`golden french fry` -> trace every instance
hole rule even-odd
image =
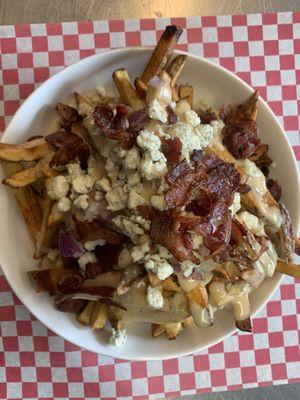
[[[177,85],[175,85],[171,88],[172,92],[172,100],[176,102],[179,100],[179,96],[178,89]]]
[[[109,272],[98,274],[95,278],[91,279],[86,279],[84,285],[84,287],[95,287],[104,286],[108,287],[117,288],[120,283],[121,279],[121,272],[117,271],[109,271]]]
[[[240,115],[245,115],[249,118],[255,121],[257,116],[258,110],[258,104],[259,92],[256,90],[244,104],[240,106],[238,106],[236,112]]]
[[[139,96],[143,99],[146,97],[147,87],[147,86],[141,79],[137,77],[134,81],[134,85]]]
[[[167,26],[151,56],[140,78],[143,83],[147,85],[149,80],[154,76],[160,73],[160,72],[166,65],[169,58],[173,52],[175,46],[178,40],[182,33],[182,29],[175,25]]]
[[[138,95],[131,83],[127,70],[124,68],[122,68],[114,71],[112,77],[120,95],[121,101],[125,104],[131,107],[136,111],[141,109],[145,107],[145,104]]]
[[[58,210],[58,207],[56,202],[52,207],[48,218],[48,227],[52,227],[54,225],[58,224],[64,220],[66,216],[67,213],[62,212]]]
[[[0,159],[3,160],[18,162],[16,161],[31,161],[39,159],[45,156],[53,151],[52,145],[46,142],[44,138],[38,138],[31,141],[18,145],[8,144],[4,143],[0,143]]]
[[[94,309],[95,301],[89,301],[81,313],[77,315],[77,321],[83,325],[89,325],[90,323],[92,313]]]
[[[56,290],[58,282],[62,277],[71,271],[63,267],[59,267],[57,268],[52,268],[33,270],[27,272],[28,276],[35,282],[37,292],[43,292],[47,291],[52,292]]]
[[[20,188],[26,186],[35,182],[39,179],[43,177],[49,177],[54,174],[54,170],[51,169],[49,165],[54,153],[52,151],[51,153],[42,158],[33,166],[19,172],[3,180],[3,184],[16,188]]]
[[[193,106],[193,86],[187,85],[180,85],[179,88],[179,98],[182,99],[186,99],[188,103],[189,103],[192,108]]]
[[[93,330],[103,328],[106,322],[108,314],[108,307],[107,305],[103,303],[95,302],[93,310],[91,315],[90,322],[90,326],[91,326]]]
[[[190,305],[195,304],[196,304],[202,307],[202,308],[206,308],[208,303],[208,296],[207,292],[206,287],[200,284],[193,288],[193,289],[186,292],[186,295],[189,301]]]
[[[166,70],[169,75],[171,78],[171,87],[173,87],[175,86],[180,75],[186,63],[187,57],[186,55],[179,55],[173,59],[167,67]]]
[[[33,239],[36,240],[38,235],[39,230],[42,223],[42,212],[37,195],[32,188],[28,186],[23,188],[16,189],[12,189],[12,192],[17,202],[18,206],[27,226],[30,233]],[[2,166],[6,176],[10,176],[22,171],[23,169],[22,165],[17,162],[2,161]]]
[[[156,275],[151,272],[148,272],[148,278],[151,286],[154,287],[158,286],[162,286],[162,289],[166,291],[177,292],[181,291],[180,290],[180,288],[174,280],[170,277],[169,277],[162,281]]]
[[[182,321],[182,324],[184,328],[188,328],[192,323],[193,322],[193,318],[194,317],[190,316],[188,317]]]
[[[168,337],[169,340],[175,340],[178,335],[181,329],[181,322],[177,322],[179,323],[169,323],[165,325],[166,333]]]
[[[152,337],[155,338],[156,338],[160,336],[165,332],[166,332],[166,328],[165,325],[161,324],[152,323],[151,325],[151,329]]]
[[[276,272],[279,272],[283,274],[291,276],[297,279],[300,279],[300,266],[295,264],[287,264],[282,260],[278,260],[277,263],[276,268]]]
[[[112,306],[109,306],[108,309],[108,318],[112,326],[116,331],[120,331],[124,327],[123,320],[123,316],[125,311],[116,307]]]
[[[35,260],[39,258],[49,249],[55,233],[57,228],[57,224],[53,224],[52,226],[48,226],[49,217],[53,205],[53,201],[47,196],[45,199],[44,204],[43,217],[41,226],[39,232],[37,236],[36,245],[36,250],[34,256]]]
[[[77,110],[79,114],[80,115],[84,117],[89,115],[93,113],[94,107],[91,101],[85,96],[77,92],[74,92],[74,94],[76,102]]]

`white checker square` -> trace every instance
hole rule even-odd
[[[160,376],[163,374],[162,363],[161,361],[157,360],[151,360],[147,362],[147,376],[151,377],[156,376]]]
[[[149,397],[150,400],[157,399],[162,400],[160,399],[164,399],[164,393],[158,393],[156,394],[150,394]]]
[[[223,369],[225,368],[225,364],[224,355],[223,353],[216,353],[212,354],[209,354],[209,365],[211,370],[216,370]]]
[[[82,370],[83,378],[83,382],[87,382],[85,383],[92,382],[97,382],[99,381],[98,368],[97,368],[93,366],[91,367],[83,367]]]
[[[69,65],[74,63],[80,60],[80,54],[79,50],[69,50],[64,52],[64,61],[66,65]]]
[[[299,378],[300,375],[299,370],[299,362],[288,362],[287,364],[286,362],[287,374],[288,378],[291,379],[295,378]]]
[[[1,55],[2,59],[2,69],[10,69],[17,68],[18,65],[17,60],[17,54],[3,54]]]
[[[295,67],[296,71],[298,69],[300,69],[300,54],[296,54],[294,55],[295,63]]]
[[[132,379],[132,393],[134,396],[138,396],[147,395],[148,393],[148,385],[147,378],[139,378],[137,379]]]
[[[287,137],[291,146],[299,146],[300,144],[300,139],[299,132],[297,131],[289,131],[287,135]],[[299,295],[297,296],[296,294],[296,298],[298,298],[300,297]]]
[[[264,55],[264,51],[263,42],[261,41],[249,41],[249,55],[252,56],[262,56]]]
[[[293,330],[289,331],[285,331],[283,332],[283,336],[284,346],[299,346],[299,332],[296,330]]]
[[[278,24],[283,24],[292,23],[293,21],[293,13],[288,11],[284,11],[286,12],[280,12],[277,14],[277,18]]]
[[[241,367],[254,366],[255,364],[255,354],[253,350],[249,350],[245,351],[240,351],[239,355],[240,357],[240,365]]]
[[[272,301],[281,300],[281,296],[280,289],[277,289],[273,295],[272,296]],[[283,98],[278,99],[281,101],[282,99]],[[275,165],[274,168],[276,168]]]
[[[229,42],[219,42],[218,44],[219,52],[219,56],[222,57],[233,57],[234,55],[234,50],[233,43]]]
[[[20,84],[29,83],[34,83],[34,76],[33,69],[23,68],[19,68],[18,71],[18,75]]]
[[[48,339],[49,347],[49,351],[52,352],[64,352],[64,341],[61,337],[57,336],[49,336]]]
[[[17,351],[5,351],[4,354],[5,366],[8,367],[19,367],[20,365],[20,361],[19,352]]]
[[[53,388],[52,383],[44,382],[38,382],[37,384],[38,394],[38,398],[53,398]]]
[[[0,370],[0,380],[1,384],[2,382],[6,382],[6,371],[4,367],[1,367]]]
[[[65,352],[65,355],[66,367],[82,367],[82,363],[81,352],[79,351],[73,351],[69,352]]]
[[[161,30],[165,29],[165,28],[168,24],[169,26],[171,22],[170,18],[159,18],[155,20],[156,30]]]
[[[169,392],[178,391],[180,390],[179,375],[175,375],[175,374],[173,375],[167,375],[163,376],[164,384],[164,388],[165,392]]]
[[[98,364],[101,365],[111,365],[115,364],[114,358],[107,356],[102,355],[98,355]]]
[[[278,33],[277,26],[275,25],[263,25],[263,40],[277,40],[278,38]]]
[[[100,385],[100,398],[106,397],[115,398],[116,394],[116,389],[115,382],[101,382]]]
[[[220,27],[228,27],[232,26],[232,19],[231,15],[218,15],[217,18],[217,26]]]
[[[79,37],[79,49],[81,50],[88,49],[92,49],[95,47],[94,34],[80,34]]]
[[[19,335],[18,340],[19,351],[26,351],[26,352],[30,351],[34,351],[33,337],[31,336],[20,336]]]
[[[234,352],[239,350],[238,336],[236,335],[230,335],[226,340],[225,339],[223,343],[224,351],[225,353],[230,352]]]
[[[267,55],[264,57],[265,63],[265,69],[266,71],[279,70],[280,68],[280,60],[278,55]]]
[[[285,363],[285,351],[283,347],[277,347],[275,348],[269,348],[270,358],[270,363],[272,364],[281,363]]]
[[[35,351],[34,355],[35,359],[35,363],[37,367],[50,367],[50,353],[48,352],[39,352]]]
[[[186,357],[181,357],[178,359],[178,363],[179,373],[183,373],[194,372],[194,360],[193,356],[184,356]]]
[[[7,382],[6,386],[7,390],[7,399],[21,399],[22,397],[22,384],[18,382]]]
[[[202,371],[200,372],[196,372],[195,375],[196,389],[211,388],[211,379],[209,371]]]
[[[63,35],[72,35],[70,34],[77,35],[78,33],[78,26],[77,22],[64,22],[66,23],[62,23],[62,31]]]
[[[282,99],[282,90],[281,86],[267,86],[267,97],[268,101],[281,101]]]
[[[128,362],[123,362],[125,363],[121,363],[115,364],[115,377],[116,381],[129,380],[131,379],[131,372],[130,363]]]
[[[46,24],[44,23],[40,23],[38,24],[32,24],[30,25],[31,31],[31,36],[35,37],[36,36],[46,36],[47,34]]]
[[[295,39],[299,39],[300,37],[300,23],[296,23],[294,24],[293,25],[293,38]]]
[[[247,17],[247,25],[252,26],[256,26],[256,25],[260,26],[262,23],[262,15],[260,14],[248,14]]]
[[[194,17],[188,17],[186,21],[186,24],[187,28],[197,28],[202,26],[202,23],[200,17],[196,16]]]
[[[110,44],[111,48],[114,48],[125,47],[126,42],[125,41],[125,33],[123,32],[113,32],[109,34],[110,36]]]
[[[280,55],[287,55],[294,54],[294,43],[292,39],[288,39],[284,40],[279,40],[279,51]]]
[[[268,317],[268,332],[277,332],[282,331],[283,327],[282,326],[282,318],[281,316],[277,316],[275,317]]]
[[[53,382],[67,382],[67,372],[65,368],[61,367],[51,367],[51,371],[52,379]]]
[[[203,57],[203,44],[201,43],[193,43],[188,45],[188,52],[192,54],[194,54],[198,56]]]
[[[33,334],[33,336],[47,336],[47,327],[39,321],[35,320],[31,322]]]
[[[11,321],[2,321],[1,324],[1,333],[3,337],[8,337],[17,336],[16,323],[17,322]]]
[[[37,377],[36,376],[36,368],[34,367],[21,367],[21,378],[22,382],[36,382]]]
[[[47,37],[48,45],[48,50],[51,51],[63,51],[64,49],[63,36],[61,35],[57,35],[53,36],[49,36]]]
[[[12,25],[3,25],[5,26],[0,26],[0,38],[6,38],[15,37],[15,27]]]
[[[255,86],[266,86],[266,75],[265,71],[253,71],[252,73],[251,71],[251,76],[252,84]]]
[[[17,37],[16,39],[16,43],[17,53],[31,53],[32,51],[32,42],[31,38],[27,37]]]
[[[281,84],[284,85],[292,85],[296,84],[296,78],[295,71],[293,70],[282,70],[280,71],[281,79]]]
[[[3,88],[3,94],[5,101],[12,100],[17,100],[20,98],[19,89],[19,85],[5,85]],[[13,304],[13,303],[14,302],[10,303]]]
[[[257,334],[253,335],[254,345],[255,349],[264,349],[269,347],[268,333],[255,333]]]
[[[247,56],[243,57],[235,57],[234,62],[235,60],[235,71],[238,72],[242,72],[249,71],[250,69],[250,58]]]
[[[44,67],[48,67],[49,65],[49,57],[48,52],[36,52],[34,53],[33,54],[33,64],[35,68]]]
[[[246,26],[233,26],[233,41],[236,42],[241,42],[248,41],[248,31]]]
[[[242,383],[241,370],[240,368],[228,368],[224,371],[226,372],[226,377],[227,385],[237,385]]]
[[[204,42],[210,43],[211,42],[218,42],[218,35],[217,28],[213,27],[210,27],[206,28],[206,27],[202,29],[203,41]]]
[[[82,383],[72,382],[71,384],[69,381],[68,386],[68,394],[69,398],[84,398],[84,388]]]
[[[140,23],[139,19],[127,19],[129,20],[125,20],[125,31],[130,32],[139,32],[140,30]]]
[[[101,21],[93,21],[94,32],[97,33],[108,33],[109,31],[109,26],[108,21],[104,20],[99,20]]]
[[[181,390],[180,393],[181,396],[185,396],[195,394],[195,390]]]
[[[258,387],[258,384],[256,383],[245,383],[247,384],[243,384],[243,388],[246,389],[251,388]]]
[[[155,46],[157,42],[156,37],[156,32],[154,31],[141,31],[141,45],[144,46]]]
[[[13,304],[13,297],[12,292],[0,292],[0,307],[7,306]],[[4,88],[4,93],[7,87],[6,85]],[[4,98],[6,98],[6,95],[4,94]]]
[[[16,320],[20,321],[23,320],[23,321],[28,320],[31,318],[31,315],[29,311],[25,306],[21,305],[17,305],[16,304],[15,309]],[[35,321],[31,321],[32,324]]]
[[[283,113],[285,116],[292,115],[296,115],[298,114],[298,110],[297,101],[289,100],[291,101],[283,101]]]
[[[179,44],[187,43],[187,31],[184,29],[178,41]]]
[[[256,368],[257,378],[258,382],[268,382],[272,381],[272,373],[271,366],[269,365],[257,365]]]

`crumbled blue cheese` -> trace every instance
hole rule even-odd
[[[134,170],[138,168],[140,161],[140,157],[138,148],[135,145],[133,148],[127,151],[125,156],[123,160],[123,165],[125,169],[130,169]]]
[[[234,196],[233,202],[232,204],[229,208],[229,211],[230,209],[233,217],[241,208],[241,198],[240,193],[236,192],[235,191]]]
[[[80,209],[85,210],[88,208],[89,204],[89,196],[86,194],[82,194],[84,195],[80,195],[73,201],[74,206]]]
[[[97,260],[95,253],[91,252],[92,251],[88,251],[84,253],[78,258],[78,263],[80,268],[84,271],[85,271],[86,265],[89,263],[95,263]]]
[[[166,208],[166,204],[165,200],[164,195],[153,195],[151,198],[151,205],[155,208],[160,210],[164,210]]]
[[[158,161],[153,161],[151,157],[150,153],[146,153],[143,158],[139,166],[140,174],[148,180],[156,179],[161,177],[165,175],[167,172],[167,168],[166,159],[163,153],[159,152],[162,158]]]
[[[201,122],[201,121],[197,113],[193,110],[187,110],[183,115],[184,121],[189,124],[193,127],[194,127],[198,126]]]
[[[126,247],[124,247],[119,254],[118,259],[118,266],[122,269],[123,269],[133,264],[133,260],[131,255],[131,251]]]
[[[95,187],[97,190],[101,190],[105,192],[110,192],[108,191],[112,190],[111,184],[109,180],[105,177],[102,178],[96,181],[95,186]]]
[[[160,280],[163,280],[169,277],[174,271],[173,267],[172,266],[169,262],[162,258],[161,258],[159,254],[152,254],[151,256],[150,254],[148,261],[146,261],[145,266],[146,269],[151,271],[155,273]]]
[[[106,193],[105,198],[108,204],[108,209],[112,211],[118,211],[122,210],[126,208],[128,196],[124,191],[122,187],[118,186]]]
[[[54,200],[58,200],[66,196],[69,190],[69,184],[65,176],[61,175],[57,175],[59,176],[54,177],[51,182],[47,191],[48,194],[50,198]]]
[[[137,245],[132,248],[130,253],[132,258],[133,262],[143,262],[143,261],[148,253],[150,252],[150,247],[148,243],[146,243],[142,245]]]
[[[103,239],[97,239],[99,240],[88,241],[84,243],[84,248],[88,251],[93,251],[96,247],[97,246],[104,246],[106,243],[107,242]]]
[[[89,193],[92,189],[94,184],[94,181],[90,175],[84,175],[74,179],[72,182],[72,186],[75,192],[79,194],[85,194]]]
[[[71,182],[75,179],[84,175],[84,173],[81,168],[78,162],[73,162],[75,163],[71,163],[67,164],[66,169],[67,167],[69,181]]]
[[[133,172],[132,172],[128,174],[127,175],[127,183],[130,187],[138,185],[141,181],[141,177],[139,172],[137,171]]]
[[[147,302],[149,305],[151,307],[155,309],[162,309],[164,304],[164,299],[162,293],[162,287],[160,286],[154,287],[148,286],[147,291]]]
[[[137,137],[137,143],[139,147],[146,151],[160,150],[161,142],[159,138],[154,132],[153,132],[149,130],[145,129],[141,131]]]
[[[138,207],[139,205],[148,204],[148,203],[147,199],[143,196],[143,186],[140,184],[130,189],[128,196],[127,207],[130,209],[134,209]]]
[[[210,124],[213,130],[213,137],[217,140],[222,143],[223,138],[222,131],[225,125],[223,121],[221,120],[212,120]]]
[[[127,217],[118,215],[120,216],[115,217],[112,221],[116,228],[118,228],[121,232],[127,236],[135,243],[136,243],[137,237],[138,235],[142,235],[144,233],[144,229],[138,224],[132,221]]]
[[[258,236],[262,236],[265,235],[264,225],[260,219],[255,215],[247,211],[243,211],[238,214],[237,215],[238,220],[248,229],[254,234]]]
[[[72,204],[71,200],[70,199],[66,197],[63,197],[59,199],[57,203],[58,210],[61,212],[66,212],[70,211]]]
[[[168,119],[168,114],[165,107],[164,106],[161,102],[156,99],[154,99],[149,103],[148,108],[148,113],[150,118],[153,119],[158,120],[163,123],[167,123]]]
[[[127,338],[127,333],[125,329],[115,330],[113,327],[112,330],[112,334],[109,340],[109,342],[111,345],[120,346],[124,344],[126,342]]]
[[[182,272],[185,277],[189,277],[193,272],[193,271],[196,266],[194,263],[189,260],[186,260],[180,263],[180,264]]]

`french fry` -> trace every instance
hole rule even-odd
[[[137,77],[134,81],[134,85],[139,96],[143,99],[146,97],[147,87],[147,86],[141,79]]]
[[[172,100],[176,102],[179,100],[179,96],[178,87],[179,86],[175,85],[171,88],[172,92]]]
[[[120,331],[124,326],[123,320],[124,310],[122,310],[118,308],[113,306],[109,306],[108,309],[108,318],[112,326],[116,331]]]
[[[192,108],[193,106],[193,86],[187,85],[180,85],[179,88],[179,98],[182,99],[186,99],[188,103],[189,103]]]
[[[52,151],[51,153],[40,159],[35,165],[31,167],[21,171],[3,180],[3,184],[7,185],[11,187],[18,188],[24,187],[35,182],[39,179],[43,177],[51,177],[55,172],[50,168],[49,164],[52,158],[54,153]]]
[[[56,290],[58,283],[63,276],[71,273],[76,275],[80,275],[80,273],[63,267],[59,267],[57,268],[53,268],[33,270],[27,272],[28,276],[35,282],[37,292],[44,292],[46,291],[53,292]]]
[[[36,241],[42,222],[42,211],[38,199],[37,195],[31,187],[27,185],[27,187],[16,189],[12,189],[13,194],[16,200],[19,207],[21,213],[24,219],[32,238]],[[17,162],[2,161],[2,166],[5,173],[7,177],[15,174],[22,171],[23,169],[21,164]]]
[[[180,288],[174,280],[170,277],[169,277],[164,280],[160,280],[156,275],[151,272],[148,272],[148,277],[150,284],[152,287],[161,286],[163,290],[168,291],[175,292],[179,292],[180,290]]]
[[[31,161],[39,159],[46,156],[48,154],[53,151],[52,146],[43,138],[38,138],[31,141],[18,145],[8,144],[4,143],[0,143],[0,159],[3,160],[18,162],[16,161]]]
[[[256,90],[245,103],[237,107],[236,112],[239,115],[246,115],[246,116],[254,121],[256,120],[258,111],[258,104],[259,92]]]
[[[89,325],[90,323],[92,313],[94,309],[95,301],[89,301],[81,313],[77,315],[77,321],[83,325]]]
[[[84,117],[92,114],[94,107],[91,101],[85,96],[77,92],[74,92],[74,94],[76,102],[77,110],[79,114],[80,115]]]
[[[168,337],[169,340],[175,340],[178,335],[181,329],[181,323],[179,322],[177,323],[169,323],[165,325],[166,333]]]
[[[175,46],[178,40],[182,33],[182,29],[175,25],[167,26],[152,54],[140,78],[143,83],[147,85],[150,79],[154,76],[159,74],[161,70],[165,67],[167,63],[169,58],[173,52]]]
[[[279,259],[277,262],[276,268],[276,272],[279,272],[283,274],[291,276],[297,279],[300,279],[300,266],[295,264],[287,264],[282,260]]]
[[[171,78],[171,87],[175,87],[175,86],[180,75],[186,63],[187,57],[186,55],[178,55],[173,59],[167,67],[166,70],[169,75]]]
[[[165,325],[161,324],[152,323],[151,325],[151,329],[152,337],[155,338],[156,338],[160,336],[165,332],[166,332],[166,328]]]
[[[122,68],[114,71],[112,77],[120,95],[121,100],[127,105],[131,107],[136,111],[141,109],[145,107],[145,104],[138,95],[131,83],[127,70],[124,68]]]
[[[52,200],[47,196],[45,199],[44,203],[43,216],[42,223],[39,232],[37,236],[36,245],[36,250],[34,256],[35,260],[41,257],[44,253],[46,253],[49,248],[56,230],[56,225],[48,226],[49,217],[50,215],[53,204],[53,200]]]
[[[103,303],[95,302],[92,313],[90,319],[90,326],[91,326],[93,330],[103,328],[106,322],[108,314],[108,307],[107,305]]]
[[[182,324],[183,328],[187,328],[191,325],[193,321],[193,317],[191,316],[188,317],[182,321]]]
[[[52,207],[48,218],[48,227],[51,227],[58,224],[64,220],[66,216],[66,213],[60,211],[59,212],[58,207],[56,202]]]

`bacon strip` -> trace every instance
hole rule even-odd
[[[86,221],[80,220],[75,217],[73,217],[77,232],[82,242],[91,241],[99,239],[104,239],[108,243],[118,246],[124,242],[125,238],[120,234],[107,227],[104,222],[99,219],[95,219],[91,221]]]

